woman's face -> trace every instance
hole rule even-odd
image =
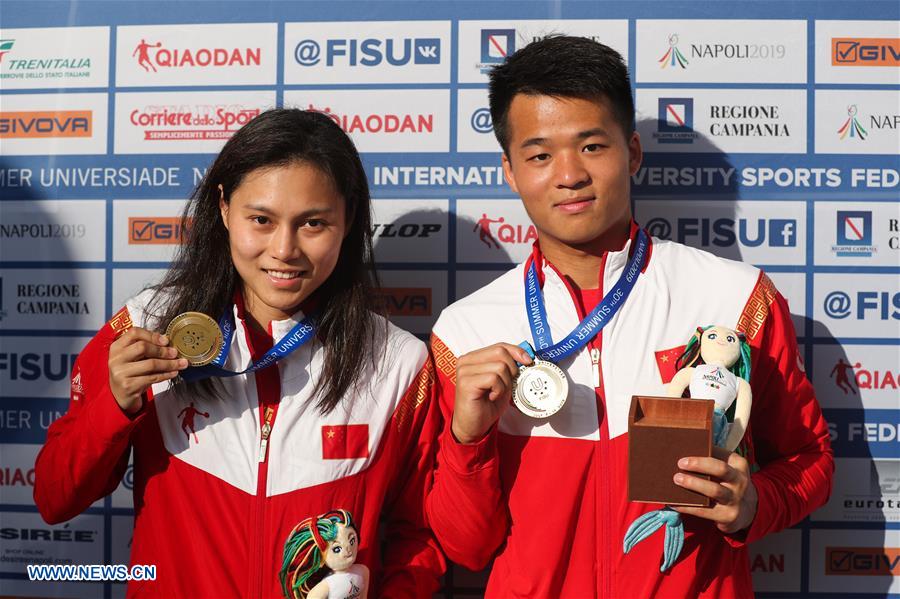
[[[355,561],[358,548],[358,537],[356,532],[353,528],[338,524],[337,527],[337,534],[335,540],[329,543],[324,558],[325,565],[333,571],[340,571],[345,570],[351,566]]]
[[[736,332],[725,327],[713,326],[702,333],[700,355],[704,363],[723,366],[727,368],[736,363],[740,356],[740,342]]]
[[[345,220],[345,203],[330,177],[316,167],[305,163],[294,163],[290,165],[257,169],[246,175],[227,202],[220,196],[221,215],[229,236],[231,258],[241,279],[246,309],[263,329],[272,320],[282,320],[296,312],[301,302],[311,295],[330,275],[335,268],[347,227]]]

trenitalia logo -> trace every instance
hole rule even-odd
[[[83,111],[40,111],[0,112],[0,139],[27,138],[83,138],[92,136],[92,111]]]
[[[158,72],[157,67],[168,68],[195,67],[227,67],[240,66],[259,67],[261,63],[261,48],[206,48],[192,49],[188,48],[176,49],[164,48],[161,42],[151,43],[142,38],[131,54],[145,71],[154,73]]]
[[[137,244],[142,245],[176,245],[184,243],[187,230],[182,224],[182,217],[129,217],[128,222],[129,235],[128,240],[129,245]],[[189,221],[187,229],[191,226]]]
[[[878,66],[895,67],[900,66],[900,38],[832,38],[832,66]]]
[[[0,62],[2,64],[3,56],[11,51],[13,47],[15,40],[8,39],[6,40],[0,40]]]
[[[376,304],[390,316],[432,316],[432,288],[396,288],[386,287],[381,289],[376,297]]]
[[[900,548],[888,547],[826,547],[826,575],[893,576],[900,574]]]

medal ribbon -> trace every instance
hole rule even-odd
[[[649,241],[644,229],[640,229],[637,236],[635,249],[617,282],[598,304],[565,339],[553,345],[542,294],[538,280],[537,266],[533,260],[527,273],[525,288],[525,298],[528,318],[536,350],[534,354],[542,360],[556,362],[578,351],[600,332],[612,319],[627,299],[641,273],[646,258]]]
[[[276,344],[248,368],[242,371],[232,371],[224,368],[235,327],[230,314],[227,310],[219,320],[219,326],[223,334],[223,345],[213,362],[205,366],[189,368],[182,372],[182,376],[185,381],[191,382],[212,377],[231,377],[264,369],[285,358],[311,339],[314,335],[315,328],[312,316],[308,316],[298,323]]]

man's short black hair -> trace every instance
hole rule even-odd
[[[575,98],[596,101],[603,97],[608,98],[616,119],[628,139],[634,130],[634,105],[627,68],[621,55],[610,47],[583,37],[553,35],[531,43],[512,54],[504,63],[493,68],[490,73],[489,100],[494,132],[504,152],[508,155],[509,134],[508,112],[514,97],[518,94],[551,96],[561,98]]]

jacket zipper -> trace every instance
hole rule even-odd
[[[600,350],[597,348],[590,348],[590,356],[592,367],[592,384],[595,390],[601,386],[600,366]]]
[[[264,597],[266,585],[263,575],[268,569],[263,561],[264,549],[263,551],[264,536],[268,528],[266,521],[267,507],[268,441],[277,412],[278,403],[267,402],[264,398],[260,398],[260,440],[258,448],[258,470],[257,491],[253,499],[251,537],[251,551],[250,555],[251,571],[250,589],[253,597]]]
[[[268,453],[269,440],[277,415],[280,397],[280,371],[277,365],[255,372],[259,415],[259,443],[257,447],[257,457],[258,469],[256,493],[251,501],[249,559],[248,558],[249,574],[248,596],[261,598],[265,596],[267,584],[264,574],[270,572],[266,560],[268,553],[264,548],[268,539],[264,538],[269,528],[266,523],[267,505]],[[265,341],[267,347],[258,347],[251,343],[253,359],[256,360],[274,344],[270,322],[268,329],[268,337]],[[251,338],[251,332],[247,330],[247,338]]]
[[[595,399],[597,404],[598,422],[598,442],[596,488],[597,497],[603,509],[598,510],[600,533],[597,538],[601,540],[597,553],[601,556],[598,572],[600,580],[598,585],[597,594],[602,597],[610,596],[609,588],[611,557],[609,553],[610,541],[610,527],[608,523],[608,515],[612,513],[609,501],[609,492],[610,482],[603,477],[610,471],[607,458],[608,448],[604,446],[604,426],[607,421],[607,412],[603,386],[602,367],[600,362],[602,351],[602,329],[590,342],[590,351],[594,374]],[[608,254],[606,252],[602,257],[598,275],[600,298],[604,293],[604,276]]]
[[[611,527],[607,522],[612,510],[598,508],[602,505],[609,506],[609,482],[604,483],[603,472],[609,470],[605,448],[601,445],[604,437],[603,428],[606,421],[605,401],[603,395],[602,367],[600,362],[602,345],[602,330],[594,338],[590,340],[587,347],[590,359],[597,412],[598,431],[597,452],[600,456],[596,459],[595,494],[598,504],[597,525],[599,529],[595,542],[597,585],[595,596],[609,596],[609,575],[607,571],[611,559],[607,534]],[[587,310],[563,275],[558,274],[570,293],[579,321],[585,318]],[[599,294],[603,297],[603,274],[606,266],[607,254],[603,254],[599,271]]]

